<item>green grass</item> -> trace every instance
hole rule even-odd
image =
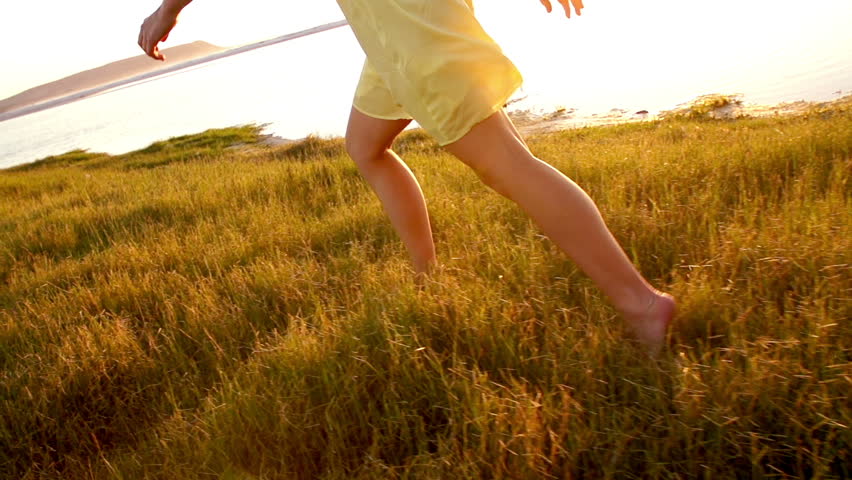
[[[850,446],[852,355],[852,105],[846,100],[798,116],[728,121],[681,119],[566,131],[530,138],[531,149],[589,190],[619,240],[644,274],[679,298],[681,311],[660,361],[651,363],[624,336],[616,314],[590,282],[514,205],[484,188],[473,174],[419,132],[406,133],[397,145],[421,181],[429,201],[442,268],[423,289],[415,287],[404,251],[371,192],[344,151],[342,140],[313,138],[278,148],[258,145],[258,127],[239,127],[169,140],[123,156],[73,152],[0,173],[0,476],[6,478],[255,478],[318,479],[431,478],[847,478],[852,476]]]

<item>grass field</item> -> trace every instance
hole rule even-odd
[[[414,284],[404,251],[372,193],[344,152],[342,140],[311,138],[278,148],[256,144],[259,128],[241,127],[172,139],[123,156],[74,152],[0,172],[0,473],[3,478],[323,479],[610,478],[852,478],[852,401],[852,103],[847,99],[796,116],[715,121],[686,118],[566,131],[530,138],[532,150],[582,185],[598,203],[611,229],[645,275],[678,297],[681,306],[668,346],[654,363],[625,337],[620,320],[592,284],[515,206],[482,186],[475,175],[417,131],[405,134],[395,146],[419,177],[429,201],[442,268],[421,289]]]

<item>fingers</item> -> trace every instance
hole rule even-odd
[[[146,53],[153,59],[162,61],[165,59],[164,55],[160,52],[159,47],[155,44],[148,53],[146,50]]]
[[[566,17],[569,18],[571,17],[571,9],[569,0],[559,0],[559,2],[562,6],[565,12]]]
[[[150,50],[146,50],[146,53],[153,58],[161,61],[165,60],[165,56],[161,52],[159,49],[158,42],[153,42],[153,46],[150,46]]]
[[[159,42],[152,42],[147,38],[143,29],[140,33],[138,39],[138,44],[146,54],[153,59],[162,61],[166,59],[159,50],[158,45]]]
[[[584,6],[582,0],[559,0],[559,2],[563,7],[566,17],[569,18],[571,17],[571,10],[573,5],[574,10],[579,17],[582,14],[581,11]]]
[[[571,16],[571,4],[570,0],[559,0],[559,1],[562,6],[564,10],[566,18],[570,18]]]
[[[154,59],[162,61],[165,60],[165,57],[159,50],[158,44],[168,38],[171,28],[164,28],[163,25],[156,16],[156,12],[145,19],[140,27],[140,32],[138,38],[138,44],[145,54]]]
[[[540,0],[540,3],[545,6],[547,12],[550,13],[552,10],[552,6],[550,1],[548,0]]]
[[[153,54],[153,49],[147,39],[146,30],[146,25],[144,21],[140,27],[140,31],[138,37],[138,43],[139,47],[145,52],[145,54],[152,58],[156,58]]]

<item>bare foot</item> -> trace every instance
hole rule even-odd
[[[665,341],[667,330],[675,314],[676,302],[671,295],[657,291],[656,294],[650,301],[644,312],[630,315],[625,314],[624,316],[629,328],[635,337],[652,357],[656,357],[662,348]]]
[[[414,283],[418,290],[423,290],[426,286],[428,282],[429,278],[429,272],[415,272],[414,279]]]
[[[432,280],[435,275],[439,274],[443,267],[443,265],[439,264],[436,259],[432,258],[429,262],[414,266],[414,281],[416,286],[421,290]]]

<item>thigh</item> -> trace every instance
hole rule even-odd
[[[352,107],[346,133],[346,147],[352,157],[372,156],[390,148],[395,138],[411,123],[412,119],[383,119],[370,116]]]
[[[505,111],[499,110],[481,122],[475,125],[463,136],[459,140],[444,146],[447,151],[475,169],[480,170],[486,168],[511,167],[510,163],[524,159],[533,157],[526,143],[509,118]]]
[[[499,109],[523,82],[520,72],[478,22],[467,0],[338,0],[369,61],[396,102],[442,145],[453,143],[464,135],[473,126]],[[361,109],[371,115],[373,110]]]

